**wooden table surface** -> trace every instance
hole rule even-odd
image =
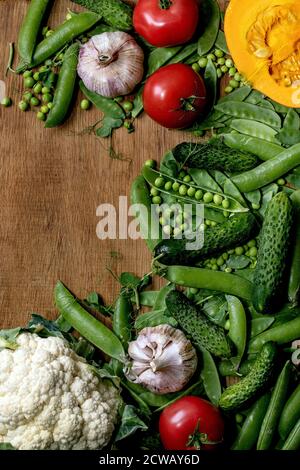
[[[165,151],[188,137],[186,133],[165,130],[144,116],[136,121],[136,132],[129,135],[124,128],[116,132],[111,142],[81,133],[99,118],[99,113],[96,109],[86,112],[79,110],[79,104],[82,97],[79,93],[76,105],[68,122],[56,130],[45,129],[32,112],[22,113],[17,106],[0,110],[1,135],[0,152],[0,207],[1,213],[0,236],[0,327],[11,327],[26,323],[32,311],[50,317],[56,314],[53,304],[53,288],[59,278],[81,298],[94,289],[102,294],[106,301],[112,302],[118,290],[118,285],[107,268],[118,274],[125,270],[141,275],[149,271],[151,257],[142,240],[98,240],[95,229],[100,218],[96,216],[96,208],[103,203],[118,204],[119,195],[128,195],[131,181],[140,171],[142,163],[149,158],[159,159]],[[28,4],[27,0],[1,0],[0,5],[0,29],[1,33],[0,80],[6,81],[7,93],[17,104],[22,94],[22,79],[11,74],[5,79],[5,71],[8,55],[8,43],[16,41],[19,28]],[[69,0],[56,0],[48,23],[53,27],[64,19],[68,8],[79,10]],[[110,158],[108,150],[111,144],[124,161]]]

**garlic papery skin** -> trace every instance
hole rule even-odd
[[[183,332],[168,325],[161,325],[154,327],[148,327],[141,330],[136,340],[129,343],[128,353],[132,361],[130,369],[127,373],[127,378],[131,381],[142,385],[149,390],[157,394],[164,394],[179,391],[188,383],[196,370],[198,361],[196,352],[190,341],[186,337]]]
[[[109,32],[94,36],[80,48],[78,67],[77,71],[85,86],[91,91],[106,97],[113,98],[131,93],[139,82],[142,80],[144,71],[144,54],[141,48],[129,34],[122,32]]]

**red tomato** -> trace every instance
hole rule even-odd
[[[199,15],[199,7],[198,0],[139,0],[134,10],[133,19],[134,29],[151,44],[157,47],[162,47],[173,46],[186,43],[193,37],[198,23]]]
[[[190,66],[182,64],[172,64],[161,68],[148,78],[145,85],[143,95],[144,108],[147,114],[154,120],[163,126],[169,128],[177,128],[179,129],[191,126],[203,113],[207,104],[205,86],[202,78]]]
[[[160,416],[159,425],[160,438],[165,449],[170,450],[212,450],[216,448],[216,444],[223,442],[224,428],[224,423],[219,409],[206,400],[193,396],[187,396],[178,400],[164,409]],[[204,444],[208,442],[211,444]]]

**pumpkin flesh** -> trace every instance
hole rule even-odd
[[[300,0],[231,0],[225,16],[225,35],[230,52],[237,68],[251,86],[279,103],[289,107],[300,108]]]

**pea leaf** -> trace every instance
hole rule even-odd
[[[241,270],[247,267],[251,262],[250,258],[244,255],[231,255],[227,261],[227,266],[233,269]]]
[[[168,151],[164,156],[161,162],[160,167],[160,171],[169,176],[176,178],[178,175],[178,164],[174,156],[172,151]]]
[[[103,138],[110,137],[112,134],[113,130],[122,127],[123,123],[123,119],[115,119],[108,116],[105,116],[103,120],[102,121],[102,125],[96,131],[96,135]]]
[[[224,32],[221,30],[219,30],[215,44],[215,47],[223,51],[224,53],[229,55],[230,53],[227,44]]]
[[[214,295],[201,305],[203,311],[209,318],[213,322],[220,326],[224,327],[226,322],[227,310],[227,303],[225,299],[225,296],[221,295]]]
[[[276,136],[279,141],[283,144],[288,146],[296,144],[300,142],[300,129],[299,131],[300,123],[300,118],[297,112],[293,109],[289,109],[284,121],[283,126],[280,132]]]
[[[252,204],[260,204],[262,196],[261,192],[258,188],[257,190],[251,192],[245,193],[244,194],[245,198]]]
[[[143,86],[142,85],[135,96],[133,103],[132,116],[133,118],[137,118],[143,110],[143,101],[142,97],[143,91]]]
[[[296,172],[293,172],[291,173],[285,177],[286,180],[289,185],[292,189],[300,189],[300,173]]]
[[[213,47],[217,37],[219,31],[220,19],[220,10],[218,4],[215,0],[203,0],[201,3],[201,7],[200,16],[206,19],[204,23],[205,27],[203,33],[200,37],[198,43],[198,53],[200,57],[208,53]]]
[[[117,442],[129,437],[139,430],[142,431],[146,431],[148,428],[147,424],[139,417],[137,408],[131,405],[125,405],[122,416],[121,423],[116,435],[115,440]]]
[[[16,328],[12,329],[0,330],[0,350],[5,348],[15,350],[17,347],[16,340],[19,334],[21,333],[22,329],[20,328]]]
[[[148,286],[151,281],[151,276],[147,275],[141,278],[132,274],[127,272],[123,272],[119,277],[119,281],[122,286],[127,288],[136,289],[142,289],[147,286]]]
[[[177,327],[178,323],[174,318],[169,315],[167,309],[162,309],[158,310],[153,310],[153,311],[141,314],[137,317],[134,325],[136,330],[139,331],[146,327],[153,327],[164,324],[167,324],[174,327]]]

